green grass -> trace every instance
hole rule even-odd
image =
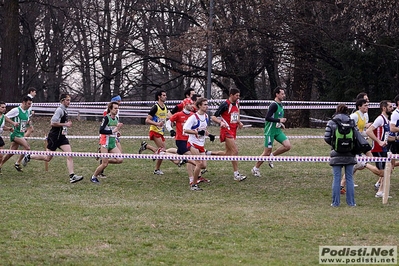
[[[213,181],[209,184],[203,184],[201,193],[189,191],[185,169],[177,167],[168,161],[164,161],[161,168],[165,174],[161,177],[152,175],[154,164],[151,160],[125,160],[122,165],[110,165],[105,171],[108,177],[100,180],[102,185],[94,185],[88,180],[99,163],[92,158],[74,158],[75,172],[85,176],[84,180],[76,184],[69,184],[65,157],[56,157],[50,162],[49,171],[45,172],[43,162],[31,161],[21,174],[12,168],[15,156],[3,166],[0,181],[1,218],[0,229],[0,265],[314,265],[318,264],[319,245],[398,245],[399,226],[397,222],[398,196],[395,170],[392,175],[391,188],[392,198],[387,205],[382,205],[381,199],[374,198],[373,184],[377,178],[366,170],[357,173],[355,179],[359,186],[356,191],[357,208],[346,207],[345,196],[341,197],[342,205],[338,208],[330,208],[332,175],[330,166],[326,163],[274,162],[275,168],[271,169],[265,164],[261,167],[262,178],[251,177],[252,162],[240,162],[240,171],[249,176],[245,182],[233,182],[231,162],[209,161],[207,177]],[[329,149],[322,139],[291,139],[293,149],[285,155],[329,156]],[[238,139],[240,155],[259,155],[263,149],[263,139]],[[70,135],[97,135],[99,122],[85,122],[75,121]],[[96,152],[97,140],[71,140],[73,151]],[[123,135],[147,135],[147,126],[124,125]],[[286,129],[286,135],[323,135],[323,129]],[[136,153],[141,140],[124,139],[122,143],[125,153]],[[37,120],[34,136],[44,136],[48,129],[48,121]],[[238,135],[262,135],[262,128],[241,130]],[[205,144],[209,150],[219,150],[225,147],[217,142]],[[33,149],[43,149],[43,141],[30,141]],[[173,147],[173,141],[167,140],[168,147]],[[217,134],[217,128],[212,127],[211,131]],[[10,144],[6,138],[6,148]]]

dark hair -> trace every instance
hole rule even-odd
[[[282,87],[278,86],[273,90],[273,94],[275,98],[276,94],[279,94],[281,90],[285,91],[284,90]]]
[[[336,114],[347,114],[348,112],[348,107],[344,104],[339,104],[336,108]]]
[[[186,89],[184,93],[185,97],[189,97],[191,95],[191,91],[196,91],[192,88],[187,88],[189,89]]]
[[[201,97],[197,99],[195,104],[198,109],[199,109],[199,105],[200,106],[204,103],[202,102],[208,101],[207,98]]]
[[[392,102],[388,100],[384,100],[380,102],[380,109],[382,112],[383,108],[383,107],[387,107],[389,102],[390,103]]]
[[[26,95],[27,96],[23,96],[22,98],[22,102],[25,102],[32,101],[32,98]]]
[[[361,98],[357,100],[356,103],[356,109],[360,109],[358,108],[360,107],[368,102],[368,101],[363,98]]]
[[[229,91],[229,95],[236,95],[234,94],[240,93],[240,90],[236,88],[231,88]]]
[[[37,91],[36,88],[32,87],[29,87],[28,90],[28,94],[30,94],[32,92],[36,92]]]
[[[155,94],[155,101],[158,101],[162,94],[162,93],[166,93],[166,91],[164,90],[160,90],[156,92],[158,93]]]
[[[202,96],[199,94],[194,94],[191,98],[191,99],[194,103],[197,99],[198,98]]]
[[[107,110],[107,114],[110,113],[110,112],[113,107],[113,105],[118,105],[119,107],[119,103],[114,101],[113,101],[109,103],[108,102]]]
[[[356,97],[356,100],[363,99],[364,99],[364,97],[368,95],[366,94],[368,93],[363,92],[359,93]]]
[[[71,96],[67,93],[63,93],[62,95],[61,93],[59,100],[60,98],[60,102],[61,102],[67,98],[69,95],[69,97]]]

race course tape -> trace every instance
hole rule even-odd
[[[13,150],[1,149],[0,154],[11,154],[24,155],[28,154],[32,155],[53,156],[62,156],[83,157],[106,158],[138,159],[153,159],[176,160],[201,160],[224,161],[256,161],[291,162],[329,162],[330,157],[326,156],[315,157],[311,156],[271,156],[273,157],[265,156],[222,156],[200,155],[188,155],[166,154],[129,154],[107,153],[98,153],[76,152],[68,152],[25,150]],[[367,157],[363,156],[357,157],[357,160],[363,162],[385,162],[399,158],[399,155],[391,155],[387,157]]]
[[[290,139],[321,139],[325,137],[323,136],[310,136],[304,135],[302,136],[286,136]],[[79,136],[67,135],[68,139],[99,139],[99,136]],[[148,136],[120,136],[119,139],[148,139]],[[240,139],[262,139],[265,137],[263,136],[238,136],[235,138]],[[32,140],[44,140],[47,138],[45,137],[25,137],[25,139]],[[174,137],[166,136],[164,136],[165,138],[170,139],[174,139]],[[2,136],[2,138],[9,138],[9,136]],[[215,138],[219,138],[219,136],[215,136]]]

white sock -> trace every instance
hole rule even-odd
[[[235,171],[234,174],[234,176],[236,176],[240,175],[239,172],[240,171]]]

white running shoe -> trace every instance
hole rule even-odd
[[[269,161],[268,163],[270,168],[272,168],[273,170],[274,166],[274,165],[272,161]]]
[[[368,162],[358,161],[358,163],[354,166],[354,170],[360,170],[364,169],[367,163]]]
[[[260,172],[258,168],[257,170],[254,166],[251,171],[253,175],[253,176],[257,177],[261,177],[261,173]]]
[[[83,180],[83,176],[79,176],[75,174],[71,177],[70,178],[70,183],[75,183],[80,181]]]
[[[164,175],[164,174],[161,170],[157,169],[159,170],[154,170],[154,174],[159,175]]]
[[[377,192],[375,195],[376,198],[383,198],[384,194],[383,192]],[[390,196],[388,196],[388,198],[393,198]]]
[[[234,180],[237,181],[242,181],[246,179],[246,176],[240,175],[242,174],[238,174],[234,176]]]

